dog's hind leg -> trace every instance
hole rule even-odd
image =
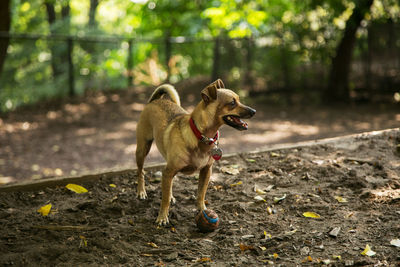
[[[138,134],[137,143],[136,153],[137,173],[138,177],[137,194],[138,198],[142,199],[146,199],[147,198],[147,194],[145,188],[144,174],[143,167],[145,158],[149,152],[152,144],[153,140],[147,140],[138,137],[140,136]]]
[[[173,179],[174,177],[177,172],[178,171],[173,168],[171,168],[167,163],[167,165],[163,172],[162,183],[162,199],[160,208],[156,223],[160,225],[167,225],[169,222],[168,216],[170,203],[172,196],[172,185]]]

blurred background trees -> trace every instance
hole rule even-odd
[[[373,100],[390,99],[400,89],[400,5],[398,0],[328,0],[324,1],[308,0],[302,1],[280,0],[220,0],[210,1],[158,0],[3,0],[0,4],[0,110],[4,111],[45,98],[82,94],[88,90],[109,90],[145,85],[155,85],[167,81],[174,83],[198,77],[207,81],[217,77],[223,77],[232,88],[242,88],[241,93],[286,103],[297,101],[310,102],[345,102],[357,100]]]

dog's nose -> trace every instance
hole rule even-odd
[[[254,116],[256,112],[256,110],[254,109],[249,107],[249,109],[250,117]]]

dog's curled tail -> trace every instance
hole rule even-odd
[[[181,105],[179,96],[176,90],[172,85],[168,84],[164,84],[155,89],[148,101],[148,103],[149,103],[157,99],[163,98],[166,94],[170,99],[170,100],[180,106]]]

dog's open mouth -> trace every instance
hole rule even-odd
[[[227,125],[228,125],[238,130],[247,130],[248,128],[248,124],[242,120],[241,119],[239,116],[233,115],[227,115],[223,117],[223,119]]]

